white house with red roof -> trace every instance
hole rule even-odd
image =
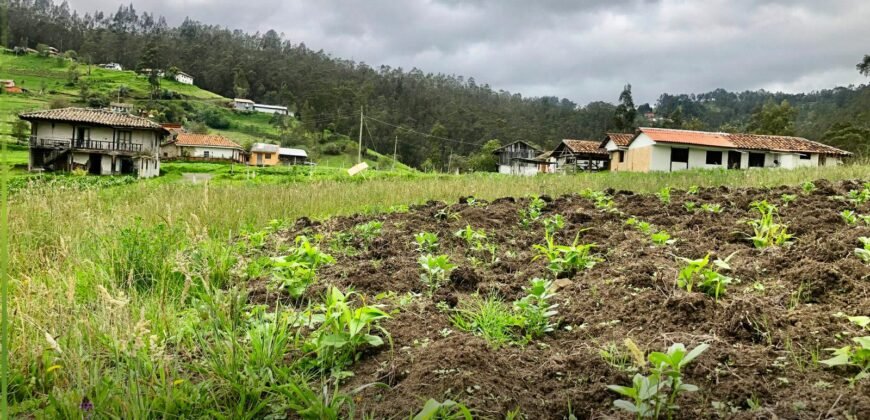
[[[629,140],[624,134],[609,134],[601,144],[611,155],[611,171],[673,171],[689,169],[735,169],[761,167],[793,168],[811,166],[830,166],[842,163],[842,159],[852,153],[801,137],[727,133],[640,127]]]
[[[161,158],[166,159],[218,160],[242,162],[242,157],[244,150],[240,145],[225,137],[214,134],[199,134],[183,132],[177,132],[171,140],[161,145]]]

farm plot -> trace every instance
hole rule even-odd
[[[503,198],[488,202],[468,197],[453,205],[431,202],[385,215],[338,217],[319,222],[303,219],[264,238],[245,238],[258,243],[244,261],[249,303],[268,308],[291,306],[303,311],[321,305],[319,322],[339,318],[329,312],[336,291],[355,292],[339,298],[351,307],[371,308],[362,335],[337,370],[346,391],[377,382],[354,396],[356,412],[382,417],[404,417],[417,411],[430,399],[462,403],[480,417],[501,417],[515,409],[531,418],[637,416],[632,410],[651,416],[688,418],[777,416],[787,418],[870,417],[870,325],[870,186],[854,181],[835,183],[820,181],[798,188],[661,190],[658,194],[642,195],[619,191],[590,191],[554,198]],[[319,345],[312,351],[320,361],[347,343],[310,325]]]

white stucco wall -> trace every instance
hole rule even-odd
[[[43,121],[38,121],[34,123],[37,138],[61,139],[68,140],[73,139],[76,135],[76,130],[74,124],[62,123],[54,123]],[[142,152],[153,152],[157,147],[157,136],[155,132],[150,130],[132,130],[119,129],[119,131],[131,131],[131,142],[135,144],[142,144]],[[91,140],[112,142],[115,136],[115,129],[110,127],[86,127],[90,130],[87,138]]]
[[[194,157],[205,157],[205,152],[209,151],[209,158],[232,159],[237,155],[238,151],[233,149],[212,147],[182,147],[188,153],[187,156]]]

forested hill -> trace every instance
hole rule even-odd
[[[198,86],[228,97],[246,97],[261,102],[291,106],[309,131],[329,130],[353,136],[358,132],[360,106],[370,115],[365,132],[368,143],[380,152],[392,152],[394,137],[399,137],[399,154],[405,162],[416,165],[428,160],[436,167],[443,167],[450,153],[470,155],[489,139],[500,139],[503,143],[524,138],[545,146],[554,146],[561,138],[601,138],[604,132],[614,128],[614,104],[597,101],[583,106],[555,97],[525,98],[519,94],[498,90],[469,78],[382,66],[378,67],[341,59],[280,37],[274,30],[255,35],[189,20],[171,28],[162,17],[136,12],[133,5],[120,7],[115,13],[94,12],[82,15],[70,10],[66,3],[55,4],[50,0],[12,0],[9,12],[9,47],[49,45],[64,51],[75,50],[80,61],[92,63],[117,62],[128,68],[177,68],[193,76]],[[788,99],[797,109],[797,134],[820,139],[833,124],[848,122],[866,127],[870,118],[870,89],[863,86],[799,95],[783,95],[760,92],[731,93],[719,90],[704,95],[661,96],[655,113],[687,121],[686,126],[699,129],[744,128],[753,112],[770,100]],[[639,116],[638,124],[647,123]]]

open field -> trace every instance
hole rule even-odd
[[[321,400],[321,384],[327,385],[329,398],[351,392],[358,385],[376,380],[397,388],[371,388],[356,396],[357,413],[408,414],[420,409],[427,398],[455,398],[487,418],[517,406],[531,418],[538,409],[560,418],[571,408],[579,417],[611,413],[610,402],[617,397],[603,386],[629,383],[631,374],[602,360],[597,351],[611,343],[624,353],[620,339],[631,336],[645,351],[663,351],[671,342],[712,346],[687,370],[686,381],[702,388],[685,399],[687,417],[710,412],[714,399],[751,416],[744,398],[757,398],[761,408],[789,418],[802,411],[814,417],[828,409],[841,394],[834,413],[867,414],[866,381],[850,389],[845,381],[855,371],[819,366],[825,347],[845,345],[855,328],[828,312],[867,315],[866,274],[852,253],[858,236],[868,236],[867,226],[846,226],[836,213],[850,205],[827,198],[859,186],[836,181],[866,178],[868,165],[851,165],[824,169],[691,172],[668,174],[587,174],[522,178],[494,175],[420,175],[276,182],[226,178],[207,185],[162,179],[104,184],[85,180],[27,187],[13,194],[10,214],[13,413],[50,417],[79,416],[85,399],[99,415],[189,417],[196,413],[240,417],[296,412]],[[450,303],[467,302],[478,287],[483,297],[496,290],[507,303],[520,296],[531,277],[551,277],[542,260],[531,261],[531,245],[544,242],[539,221],[524,229],[517,226],[517,213],[528,201],[477,206],[453,205],[444,224],[429,218],[445,205],[432,203],[407,214],[381,215],[433,200],[455,203],[461,195],[487,200],[510,196],[575,194],[586,189],[653,193],[666,184],[675,188],[670,206],[657,205],[656,197],[614,194],[616,208],[666,229],[678,242],[655,248],[646,236],[621,226],[624,218],[596,209],[589,199],[572,196],[546,205],[544,215],[562,214],[568,224],[557,237],[561,245],[582,228],[581,241],[597,242],[595,253],[605,260],[589,270],[577,272],[552,301],[560,304],[555,331],[524,345],[504,343],[497,350],[475,335],[449,324]],[[393,336],[393,344],[328,358],[312,348],[312,331],[292,322],[310,301],[314,312],[327,284],[356,289],[394,315],[380,324]],[[318,220],[358,213],[370,215],[327,221],[306,231],[320,248],[338,261],[318,271],[316,280],[298,300],[268,287],[274,268],[259,257],[290,252],[300,216]],[[722,258],[737,250],[732,265],[736,282],[720,300],[674,289],[673,282],[681,263],[674,257],[701,258],[707,250]],[[447,283],[429,298],[418,275],[412,235],[424,229],[438,232],[444,251],[478,286]],[[756,250],[735,232],[748,232],[749,202],[757,197],[773,201],[796,238],[791,247]],[[450,234],[469,223],[496,239],[498,264],[468,253]],[[694,202],[723,204],[722,214],[687,214],[680,191],[694,186],[761,187],[755,191],[703,189]],[[335,243],[338,232],[373,217],[386,222],[365,252],[355,238]],[[511,391],[533,377],[547,389],[537,402]],[[737,313],[767,315],[769,335],[744,326]],[[811,195],[773,187],[826,178]],[[468,352],[432,361],[425,354],[453,345]],[[541,366],[521,379],[504,371],[517,363],[537,365]],[[809,378],[823,382],[813,398],[797,397]],[[751,354],[758,357],[758,372],[736,365]],[[337,388],[329,373],[356,372]],[[798,198],[787,207],[780,201],[783,192],[796,192]],[[812,277],[836,278],[831,289]],[[870,213],[866,203],[854,208],[860,214]],[[499,372],[504,382],[493,382],[493,372]],[[508,399],[490,399],[503,390]]]

